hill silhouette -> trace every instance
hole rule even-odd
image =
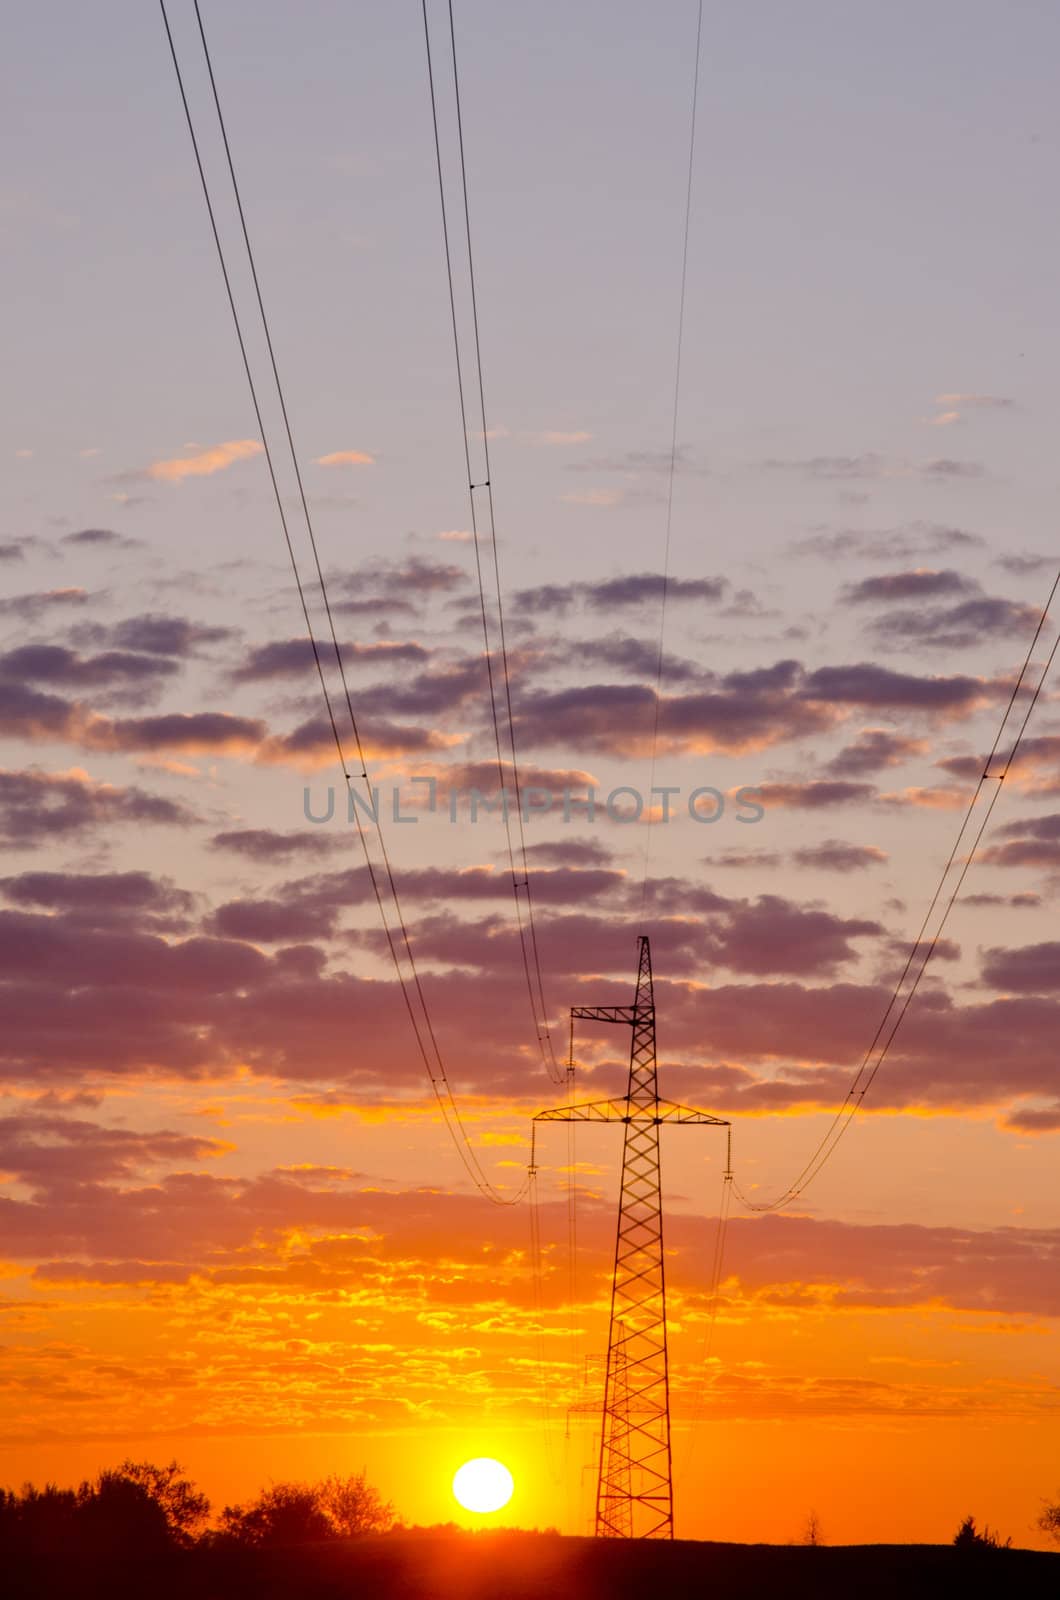
[[[975,1597],[990,1590],[1027,1597],[1060,1593],[1060,1554],[1011,1549],[966,1555],[953,1546],[843,1546],[817,1548],[682,1541],[611,1541],[537,1533],[410,1530],[363,1537],[268,1547],[205,1542],[191,1548],[147,1549],[106,1544],[84,1552],[58,1546],[5,1560],[2,1589],[8,1600],[243,1600],[545,1600],[683,1600],[721,1592],[744,1597],[784,1596],[869,1600],[945,1595]]]

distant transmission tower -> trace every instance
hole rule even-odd
[[[597,1534],[601,1532],[601,1519],[607,1536],[628,1538],[633,1536],[633,1424],[625,1332],[620,1322],[609,1352],[606,1386],[610,1396],[610,1435],[606,1463],[602,1461],[597,1503]]]
[[[728,1126],[724,1119],[658,1097],[655,1011],[649,938],[641,935],[636,993],[632,1006],[572,1007],[571,1018],[629,1025],[633,1031],[626,1099],[561,1106],[538,1114],[533,1121],[618,1121],[625,1125],[622,1177],[615,1254],[596,1505],[596,1536],[624,1538],[673,1538],[673,1501],[663,1229],[660,1181],[659,1127],[663,1123]]]

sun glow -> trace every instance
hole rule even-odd
[[[508,1468],[493,1458],[475,1458],[463,1464],[453,1478],[452,1491],[457,1501],[465,1510],[482,1514],[497,1511],[507,1504],[514,1490],[514,1481]]]

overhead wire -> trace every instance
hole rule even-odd
[[[447,1132],[471,1180],[495,1204],[511,1206],[523,1198],[526,1184],[515,1195],[503,1195],[488,1178],[474,1149],[454,1097],[415,960],[378,811],[374,804],[364,751],[346,675],[294,442],[211,58],[198,0],[194,0],[194,8],[244,241],[301,504],[357,754],[368,795],[400,943],[389,918],[358,805],[350,804],[386,941],[417,1046]],[[165,1],[160,0],[162,17],[196,165],[266,463],[331,732],[347,791],[352,796],[352,777],[307,600],[305,588],[278,481],[273,452],[265,422],[197,133]],[[402,948],[410,977],[402,969]],[[421,1015],[412,1001],[415,993]]]
[[[566,1186],[568,1269],[568,1293],[571,1341],[575,1360],[577,1356],[577,1209],[575,1120],[572,1115],[566,1122],[567,1139]],[[570,1018],[570,1030],[567,1069],[567,1106],[569,1110],[573,1108],[575,1100],[574,1017],[572,1010]]]
[[[528,1187],[530,1222],[530,1257],[532,1292],[531,1303],[537,1354],[538,1394],[546,1463],[551,1478],[556,1484],[562,1480],[555,1457],[553,1416],[545,1354],[545,1322],[544,1264],[542,1246],[535,1130],[532,1125],[531,1151],[528,1169]]]
[[[646,904],[651,852],[653,815],[651,801],[654,788],[660,720],[665,631],[677,456],[683,346],[696,141],[696,127],[699,90],[703,17],[703,0],[699,0],[694,62],[678,315],[670,449],[666,504],[664,549],[657,657],[653,702],[653,720],[648,798],[648,816],[646,821],[641,906],[642,917]]]
[[[741,1205],[753,1213],[780,1210],[797,1198],[820,1172],[856,1116],[891,1047],[935,951],[990,820],[1004,781],[1014,766],[1027,728],[1060,645],[1060,629],[1041,671],[1010,750],[1000,772],[991,772],[991,766],[1007,727],[1060,584],[1058,570],[1007,703],[1003,717],[924,918],[871,1041],[854,1076],[843,1103],[805,1165],[781,1195],[770,1201],[753,1200],[734,1182],[735,1194]],[[996,783],[938,924],[925,948],[923,942],[930,920],[939,902],[987,782]],[[911,985],[903,996],[905,981],[922,951]]]
[[[699,1359],[699,1379],[696,1385],[691,1413],[687,1422],[688,1432],[684,1451],[675,1473],[675,1480],[680,1481],[688,1470],[694,1446],[696,1429],[701,1419],[705,1398],[707,1371],[711,1358],[719,1308],[725,1249],[733,1195],[732,1130],[730,1125],[727,1129],[726,1162],[717,1214],[707,1294],[708,1314]]]
[[[468,186],[453,7],[449,0],[448,15],[467,261],[483,465],[483,478],[476,484],[471,458],[467,396],[456,296],[453,257],[444,174],[431,34],[426,0],[421,0],[441,219],[469,505],[499,787],[523,968],[542,1062],[553,1083],[563,1083],[563,1073],[557,1061],[548,1022],[525,833],[518,751],[505,623],[486,407]],[[499,652],[518,837],[519,869],[508,804],[493,645],[490,634],[476,491],[486,491],[489,540],[493,569]]]

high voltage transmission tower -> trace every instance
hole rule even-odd
[[[660,1179],[659,1128],[663,1123],[730,1126],[724,1119],[659,1098],[656,1051],[656,1022],[649,938],[641,935],[636,990],[632,1006],[572,1007],[571,1018],[621,1024],[633,1029],[626,1098],[562,1106],[539,1113],[533,1122],[558,1121],[621,1122],[625,1128],[622,1173],[614,1264],[596,1504],[597,1537],[673,1538],[673,1500],[663,1227]],[[532,1143],[531,1171],[536,1170]]]

